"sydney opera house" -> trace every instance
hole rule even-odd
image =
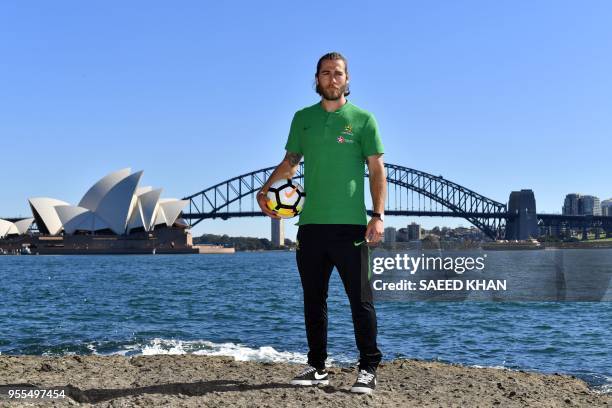
[[[188,253],[197,252],[192,246],[188,225],[179,217],[188,200],[161,198],[162,189],[155,189],[149,186],[139,187],[142,171],[131,174],[131,169],[122,169],[106,176],[93,185],[75,206],[58,199],[43,197],[30,198],[29,203],[33,217],[12,222],[0,219],[0,248],[4,251],[14,251],[29,248],[29,252],[43,254],[140,253]]]

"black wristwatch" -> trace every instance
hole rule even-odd
[[[378,218],[382,221],[384,222],[384,214],[375,212],[372,212],[372,218]]]

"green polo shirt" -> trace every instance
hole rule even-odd
[[[367,225],[364,192],[364,179],[366,158],[372,155],[385,153],[383,147],[375,118],[372,114],[348,102],[335,112],[325,112],[320,102],[296,112],[292,121],[290,132],[285,148],[289,152],[298,153],[304,156],[304,170],[306,198],[304,207],[297,225],[316,224],[348,224]]]

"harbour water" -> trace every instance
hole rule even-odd
[[[304,330],[301,287],[293,252],[262,252],[225,255],[60,256],[0,256],[0,353],[9,355],[122,354],[190,353],[228,355],[244,360],[259,360],[305,362],[307,349]],[[382,301],[377,303],[379,326],[379,345],[386,359],[403,357],[552,373],[568,373],[584,379],[594,387],[608,392],[612,384],[612,302],[505,302],[483,301],[461,302],[404,302]],[[343,365],[353,364],[357,358],[349,306],[338,275],[334,273],[330,282],[329,305],[329,354],[331,363]],[[521,266],[522,250],[503,253],[509,265]],[[591,258],[591,250],[578,250],[586,260]],[[531,256],[545,256],[547,251],[532,251]]]

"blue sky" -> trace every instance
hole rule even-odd
[[[13,1],[0,4],[0,147],[3,162],[0,216],[29,215],[28,196],[51,196],[76,204],[89,186],[105,174],[126,166],[145,171],[142,183],[165,188],[163,196],[180,198],[236,175],[279,163],[293,112],[318,100],[312,86],[316,60],[325,52],[336,49],[348,56],[352,88],[351,102],[376,114],[386,149],[386,161],[438,174],[504,203],[513,189],[533,188],[539,212],[559,212],[565,193],[577,192],[612,198],[612,181],[609,163],[612,141],[612,3],[603,1],[322,2],[145,2]],[[227,233],[231,235],[269,236],[269,221],[261,218],[202,222],[194,232]],[[469,224],[459,219],[420,219],[424,226]],[[401,226],[416,219],[388,218],[387,225]],[[293,240],[296,228],[289,227],[286,234]]]

